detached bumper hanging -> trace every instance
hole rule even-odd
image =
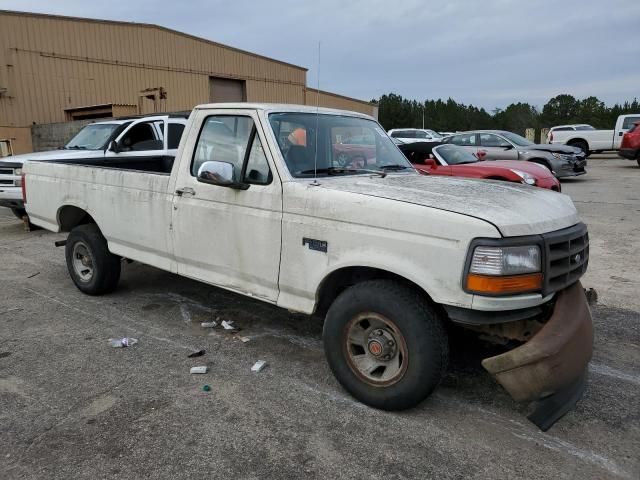
[[[482,365],[508,392],[518,402],[536,401],[535,410],[527,417],[544,432],[558,420],[573,408],[584,392],[587,368],[593,349],[593,333],[591,313],[580,281],[558,293],[553,313],[542,329],[530,340],[521,346],[500,355],[484,359]]]

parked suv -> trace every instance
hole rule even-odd
[[[449,143],[461,146],[476,154],[481,150],[486,152],[485,160],[522,160],[540,164],[549,168],[557,178],[582,175],[586,173],[586,161],[584,152],[578,148],[562,145],[536,144],[519,135],[507,131],[495,130],[479,130],[457,134],[444,139],[442,143]]]
[[[426,141],[432,142],[435,141],[441,141],[444,137],[439,133],[429,129],[420,129],[408,128],[406,129],[392,129],[387,132],[391,138],[397,139],[404,143],[408,143]]]
[[[636,160],[640,167],[640,121],[638,121],[624,134],[619,152],[619,156],[632,160]]]

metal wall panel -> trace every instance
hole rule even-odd
[[[0,11],[0,125],[26,126],[35,123],[61,122],[66,120],[65,109],[102,104],[138,105],[140,90],[161,87],[168,93],[162,104],[163,111],[182,111],[209,100],[209,76],[245,80],[247,101],[280,103],[315,104],[306,91],[306,69],[157,26],[25,13]],[[365,102],[321,92],[321,105],[359,111],[371,114],[374,108]]]

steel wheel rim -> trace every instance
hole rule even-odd
[[[409,359],[406,343],[404,337],[394,322],[382,315],[372,312],[363,312],[352,318],[345,327],[343,338],[343,351],[348,364],[354,374],[362,381],[373,386],[388,386],[398,382],[402,379],[407,369]]]
[[[74,245],[72,251],[72,265],[77,277],[83,282],[90,282],[94,274],[93,257],[87,245],[83,242],[78,241]]]

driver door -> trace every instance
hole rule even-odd
[[[261,298],[275,303],[278,295],[278,278],[280,262],[282,209],[282,187],[271,159],[258,116],[252,111],[230,110],[197,110],[194,127],[189,130],[176,180],[173,204],[172,234],[178,274]],[[235,179],[249,188],[241,189],[199,182],[197,176],[203,164],[209,161],[225,162],[232,165]]]
[[[480,150],[486,151],[486,160],[517,160],[518,156],[517,149],[509,142],[505,139],[497,135],[489,133],[482,133],[479,135],[480,145]]]

